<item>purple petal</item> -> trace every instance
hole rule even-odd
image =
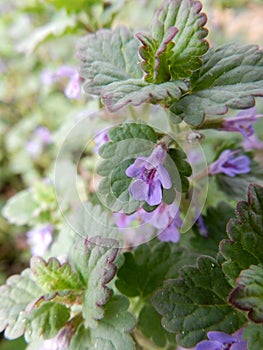
[[[153,181],[152,181],[148,186],[149,189],[147,198],[145,199],[148,204],[152,206],[160,204],[162,200],[162,192],[161,183],[158,179]]]
[[[210,340],[214,340],[219,341],[219,342],[228,344],[229,343],[237,342],[237,339],[234,337],[226,333],[219,331],[211,331],[207,333],[207,335]]]
[[[215,341],[206,340],[201,342],[196,346],[196,350],[223,350],[223,344],[221,342]]]
[[[180,234],[176,225],[175,221],[174,221],[168,225],[166,229],[159,233],[158,232],[158,237],[161,241],[170,242],[174,242],[174,243],[178,242],[180,238]]]
[[[145,166],[145,162],[146,158],[144,157],[138,157],[133,164],[130,165],[126,170],[126,172],[125,172],[128,177],[132,177],[133,178],[139,176],[142,171],[144,166]]]
[[[145,166],[145,168],[149,170],[150,169],[157,167],[158,165],[163,163],[167,154],[166,150],[160,145],[158,145],[147,159],[147,163]]]
[[[69,98],[76,99],[79,97],[80,91],[80,81],[78,76],[71,78],[70,80],[66,87],[64,92],[65,96]]]
[[[168,172],[161,163],[158,167],[158,176],[160,180],[163,187],[163,188],[168,189],[170,189],[172,186],[172,184],[170,176]]]
[[[231,345],[230,350],[247,350],[247,342],[245,341],[241,341],[243,342],[237,343],[232,344],[232,347]]]
[[[143,200],[147,200],[149,190],[149,186],[147,183],[140,179],[137,179],[131,184],[129,188],[129,192],[134,199],[139,201]]]
[[[67,66],[61,66],[55,74],[58,77],[68,77],[70,78],[76,75],[77,74],[78,74],[77,70],[69,67]]]

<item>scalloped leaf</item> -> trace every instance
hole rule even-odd
[[[172,116],[177,121],[181,119],[187,123],[196,126],[200,125],[206,116],[221,115],[227,113],[228,108],[239,109],[244,109],[254,106],[255,103],[254,96],[263,96],[263,51],[258,49],[258,47],[254,45],[238,46],[234,44],[227,44],[215,49],[209,49],[207,53],[202,57],[203,63],[200,69],[193,74],[191,78],[191,93],[182,98],[179,102],[175,102],[171,107]]]
[[[258,324],[249,324],[245,330],[243,334],[243,338],[248,341],[247,346],[247,350],[262,350],[263,346],[263,326]]]
[[[68,350],[92,350],[101,349],[118,350],[122,349],[129,350],[134,350],[135,348],[133,340],[128,334],[135,325],[135,319],[127,310],[130,302],[124,297],[119,295],[111,298],[105,306],[105,313],[104,318],[97,323],[97,327],[93,329],[86,329],[82,324],[78,329],[72,339]]]
[[[157,140],[157,136],[155,132],[151,127],[144,124],[134,123],[126,123],[110,130],[109,135],[111,140],[103,145],[99,150],[99,154],[104,160],[98,165],[97,172],[99,175],[104,177],[101,181],[97,193],[102,203],[112,211],[122,211],[127,214],[133,213],[138,209],[140,202],[133,199],[130,195],[128,189],[132,179],[128,177],[125,172],[128,166],[133,163],[135,158],[139,156],[149,156],[153,149]]]
[[[229,297],[229,302],[236,307],[242,310],[248,311],[248,315],[249,319],[257,323],[263,323],[263,267],[261,266],[251,265],[249,269],[242,271],[237,281],[237,286],[231,293]]]
[[[67,263],[61,264],[58,259],[52,257],[46,262],[40,257],[35,256],[31,258],[30,264],[31,270],[34,276],[36,283],[46,292],[58,291],[67,290],[80,290],[83,286],[79,279],[78,273],[72,271],[71,266]]]
[[[229,239],[222,241],[220,245],[220,251],[226,260],[223,265],[223,269],[225,273],[232,281],[235,286],[235,280],[239,275],[241,271],[247,269],[252,265],[256,265],[263,264],[262,248],[263,246],[263,233],[262,229],[263,225],[263,187],[253,184],[248,187],[248,200],[239,202],[236,209],[236,217],[230,220],[227,226],[227,231]]]
[[[116,111],[130,103],[137,106],[145,102],[155,103],[158,101],[164,101],[164,104],[170,104],[171,100],[178,100],[181,96],[182,92],[188,89],[186,84],[181,81],[168,82],[161,84],[150,84],[142,80],[142,72],[137,61],[138,47],[138,43],[126,27],[120,27],[112,31],[103,29],[94,34],[90,34],[82,40],[77,54],[82,62],[80,73],[84,80],[84,91],[89,94],[99,95],[106,102],[106,106],[111,112]]]
[[[28,224],[32,222],[34,210],[38,207],[33,198],[33,194],[28,190],[23,190],[11,197],[7,202],[3,209],[2,213],[5,218],[11,223],[19,225],[23,225]]]
[[[70,309],[63,305],[58,303],[50,302],[44,302],[40,306],[33,310],[28,321],[27,328],[25,334],[25,339],[29,342],[33,340],[37,339],[42,336],[45,339],[52,338],[56,336],[58,332],[69,319],[70,317]]]
[[[145,244],[141,245],[135,249],[133,253],[129,252],[124,253],[125,260],[117,275],[116,286],[120,292],[130,297],[140,296],[141,298],[146,299],[152,295],[154,291],[161,287],[165,279],[177,277],[179,269],[183,264],[193,262],[194,256],[188,253],[188,252],[172,243],[159,242],[155,245]]]
[[[159,51],[163,51],[165,48],[164,44],[170,39],[174,45],[171,48],[171,43],[168,47],[168,53],[165,58],[169,61],[165,63],[169,68],[172,79],[178,79],[190,77],[193,72],[201,66],[202,62],[200,58],[208,49],[208,43],[204,38],[207,36],[208,32],[204,27],[207,21],[206,15],[201,12],[202,8],[202,4],[198,1],[188,0],[164,0],[161,6],[154,16],[152,24],[152,35],[161,45]],[[163,63],[161,60],[160,65],[160,69],[162,69]],[[174,34],[173,38],[169,39],[171,34]]]
[[[89,34],[80,41],[78,51],[78,56],[82,62],[80,72],[85,81],[84,84],[84,91],[89,94],[100,95],[103,88],[114,82],[124,80],[140,78],[142,77],[142,72],[138,64],[137,55],[139,46],[137,41],[129,30],[124,27],[119,27],[114,30],[102,29],[93,34]]]
[[[31,303],[38,299],[43,293],[43,291],[35,282],[32,278],[30,269],[26,269],[19,275],[14,275],[8,278],[5,285],[1,286],[0,289],[1,298],[0,299],[0,331],[5,330],[5,337],[10,339],[14,339],[20,337],[24,333],[27,326],[28,320],[28,315],[26,311],[30,307]]]
[[[112,280],[116,273],[116,267],[113,263],[118,253],[118,241],[112,239],[108,239],[97,236],[89,239],[81,240],[76,243],[71,252],[71,259],[82,283],[86,288],[83,295],[82,313],[85,320],[85,326],[95,327],[97,323],[96,320],[102,319],[104,316],[104,311],[102,307],[110,298],[110,290],[106,285]]]
[[[200,257],[198,260],[198,267],[186,266],[181,269],[181,275],[178,279],[166,281],[163,289],[154,294],[152,301],[154,308],[163,316],[162,325],[167,331],[176,333],[178,343],[184,347],[193,347],[198,342],[205,338],[207,331],[217,329],[215,330],[231,333],[238,329],[246,322],[246,318],[227,302],[227,298],[231,288],[223,273],[220,265],[212,257]]]

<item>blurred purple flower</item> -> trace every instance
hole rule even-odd
[[[28,243],[31,247],[31,251],[32,255],[43,256],[52,241],[52,233],[54,229],[54,228],[51,224],[47,224],[47,225],[39,227],[38,227],[27,232],[27,241]]]
[[[162,187],[168,189],[172,187],[172,183],[168,171],[164,168],[163,163],[166,157],[167,153],[165,149],[159,144],[153,151],[149,157],[138,157],[133,164],[129,166],[126,170],[126,175],[129,177],[136,178],[136,180],[130,185],[129,190],[130,193],[133,198],[140,201],[144,200],[145,201],[152,206],[160,204],[162,199]]]
[[[250,163],[251,163],[250,159],[246,155],[242,155],[238,156],[239,153],[240,155],[240,151],[224,150],[220,155],[218,159],[210,165],[208,169],[209,175],[220,174],[218,173],[223,173],[226,175],[233,177],[239,174],[245,174],[250,172]]]
[[[41,126],[37,127],[33,134],[32,139],[28,141],[26,145],[26,149],[32,157],[37,157],[43,150],[45,146],[52,143],[52,136],[48,128],[44,127],[45,126]]]
[[[76,69],[66,66],[62,66],[54,73],[49,72],[51,71],[44,71],[41,76],[41,79],[43,83],[48,85],[53,83],[57,81],[61,78],[69,78],[69,81],[64,91],[64,94],[69,98],[76,99],[78,98],[80,94],[81,84],[82,79]]]
[[[231,336],[223,332],[215,331],[208,332],[207,335],[209,340],[204,340],[197,344],[196,349],[197,350],[247,350],[247,342],[242,338],[243,330],[242,328]]]
[[[159,240],[167,242],[174,242],[174,243],[178,242],[180,238],[180,234],[178,228],[182,226],[182,222],[177,204],[175,202],[169,205],[165,203],[161,203],[155,211],[149,212],[145,212],[143,215],[143,221],[148,222],[153,226],[158,229],[157,233]]]
[[[245,139],[244,140],[242,143],[243,148],[248,151],[255,150],[263,150],[263,142],[259,140],[257,136],[255,134],[250,137]]]
[[[108,129],[100,131],[94,138],[94,141],[96,145],[94,148],[94,152],[97,153],[98,153],[100,147],[105,143],[109,141],[108,133]]]
[[[207,227],[204,221],[203,215],[199,212],[199,214],[198,218],[196,222],[199,232],[203,237],[207,238],[208,236],[208,232]]]

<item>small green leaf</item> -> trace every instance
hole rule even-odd
[[[135,324],[135,320],[131,314],[127,310],[129,305],[128,301],[124,296],[117,296],[112,297],[105,306],[105,314],[103,319],[97,322],[97,328],[87,329],[82,325],[79,327],[70,344],[69,350],[94,350],[98,349],[121,350],[119,349],[131,350],[135,349],[132,338],[127,333],[131,331]]]
[[[8,278],[5,285],[0,287],[0,331],[5,330],[5,336],[10,339],[14,339],[20,337],[24,332],[27,326],[28,318],[26,311],[30,304],[39,298],[43,294],[43,290],[38,286],[32,278],[30,269],[26,269],[19,275],[14,275]]]
[[[173,41],[174,44],[171,50],[167,57],[170,73],[173,79],[187,78],[197,69],[201,66],[202,62],[200,58],[208,49],[208,42],[203,39],[207,36],[208,32],[204,27],[207,20],[205,13],[201,13],[202,7],[201,3],[199,1],[187,0],[164,0],[161,6],[154,16],[152,24],[152,35],[160,44],[167,41],[167,36],[171,28],[176,28],[178,31]]]
[[[223,269],[226,275],[235,283],[235,280],[239,275],[241,271],[249,268],[252,264],[254,265],[263,264],[262,250],[263,242],[263,233],[262,229],[263,225],[263,187],[256,185],[250,185],[248,189],[248,202],[242,201],[237,204],[236,213],[236,217],[230,220],[227,226],[227,231],[229,238],[228,240],[223,240],[220,245],[220,250],[226,261],[223,265]]]
[[[102,307],[108,300],[110,297],[110,290],[106,285],[112,280],[116,273],[116,267],[113,263],[118,253],[118,241],[112,239],[108,239],[98,236],[87,239],[78,241],[72,250],[71,255],[71,259],[82,283],[86,288],[84,292],[83,299],[82,311],[86,326],[94,327],[96,325],[96,321],[104,317],[104,311]]]
[[[179,102],[175,102],[170,109],[173,114],[189,124],[196,126],[202,123],[205,117],[216,115],[221,115],[227,113],[228,108],[241,109],[252,107],[255,103],[254,96],[263,96],[263,51],[258,49],[256,45],[249,45],[240,47],[234,44],[227,44],[215,49],[209,49],[207,53],[202,57],[203,63],[200,69],[193,74],[191,78],[191,93],[182,98]]]
[[[246,318],[226,302],[231,288],[225,277],[219,264],[213,258],[207,257],[199,257],[197,267],[190,266],[186,266],[181,269],[181,277],[174,280],[166,281],[164,288],[156,293],[152,298],[152,303],[155,308],[163,317],[162,324],[164,329],[177,334],[177,340],[180,345],[184,347],[192,347],[206,336],[207,331],[217,329],[215,330],[231,333],[238,329],[246,322]]]
[[[32,257],[30,263],[31,267],[31,271],[33,272],[36,283],[46,292],[58,291],[65,290],[80,290],[83,286],[80,282],[78,274],[72,271],[71,266],[67,263],[62,264],[55,258],[51,258],[46,262],[40,257]]]
[[[170,105],[171,101],[175,101],[179,100],[182,94],[182,91],[187,91],[188,89],[187,85],[182,81],[179,80],[157,84],[148,83],[140,79],[126,79],[128,80],[114,82],[109,85],[103,89],[101,94],[102,98],[106,100],[106,106],[109,111],[113,112],[118,110],[129,104],[136,106],[140,105],[144,103],[152,103],[161,102],[165,105]]]
[[[243,338],[248,342],[247,346],[247,350],[262,350],[263,348],[263,326],[258,324],[249,324],[245,330],[243,334]]]
[[[40,306],[33,310],[28,321],[28,324],[25,335],[25,339],[29,342],[36,339],[40,337],[46,338],[52,338],[56,336],[58,332],[68,320],[70,317],[70,309],[64,305],[52,302],[43,302]]]
[[[126,27],[118,27],[113,31],[105,29],[100,30],[94,34],[89,34],[81,40],[78,51],[78,55],[82,62],[80,73],[85,80],[84,85],[84,90],[89,94],[101,95],[100,94],[103,88],[114,82],[122,80],[141,78],[143,76],[139,66],[137,57],[138,47],[139,46],[137,41]]]
[[[32,220],[34,212],[37,207],[37,206],[33,198],[33,194],[28,190],[24,190],[11,197],[3,209],[3,216],[11,223],[13,223],[19,225],[29,224]]]
[[[175,244],[171,243],[158,242],[158,243],[152,246],[148,244],[144,244],[135,249],[133,253],[129,252],[124,253],[125,261],[123,265],[119,270],[117,275],[116,286],[120,292],[130,297],[139,296],[144,299],[150,297],[154,291],[162,286],[164,280],[168,278],[175,278],[178,274],[178,270],[182,265],[193,261],[193,257],[182,248],[178,248]]]
[[[128,178],[125,172],[128,166],[133,163],[135,158],[139,156],[149,156],[153,150],[157,139],[157,136],[155,132],[151,127],[144,124],[134,123],[127,123],[110,130],[109,133],[110,141],[104,144],[99,151],[100,156],[105,159],[98,165],[97,173],[104,177],[100,183],[98,191],[98,196],[104,205],[112,211],[122,211],[127,214],[133,213],[138,209],[140,202],[135,200],[130,196],[128,188],[133,178]]]
[[[195,236],[190,239],[190,243],[193,249],[198,253],[208,255],[216,258],[218,254],[219,244],[222,239],[227,238],[226,229],[226,225],[229,220],[234,214],[234,209],[227,204],[228,203],[220,202],[216,208],[208,207],[206,215],[203,215],[204,226],[205,225],[207,229],[207,233],[208,237],[202,236],[198,230],[197,224],[194,228]]]
[[[168,332],[162,327],[161,322],[161,317],[156,311],[150,303],[146,303],[142,309],[139,315],[139,319],[137,327],[142,333],[146,337],[150,339],[159,347],[163,348],[168,343],[173,344],[175,349],[175,335]]]
[[[261,266],[251,265],[249,269],[242,271],[237,281],[237,286],[231,293],[229,297],[229,301],[236,307],[242,310],[249,311],[248,314],[249,319],[257,323],[263,323],[263,267]]]

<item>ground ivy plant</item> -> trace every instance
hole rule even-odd
[[[256,136],[253,126],[261,116],[254,107],[256,98],[263,96],[263,51],[254,45],[225,44],[216,48],[208,43],[207,17],[203,11],[201,2],[193,0],[164,0],[152,19],[151,28],[146,32],[133,33],[127,26],[111,26],[115,5],[101,1],[66,3],[49,0],[58,8],[65,6],[70,13],[85,11],[90,20],[95,6],[102,6],[102,12],[113,6],[111,19],[99,25],[99,19],[94,20],[88,28],[89,33],[78,41],[77,54],[80,64],[79,73],[63,69],[56,75],[70,78],[67,94],[76,98],[80,83],[87,95],[99,104],[102,127],[94,131],[90,118],[86,138],[94,137],[80,159],[80,166],[86,161],[98,184],[76,210],[70,204],[62,206],[56,200],[65,194],[69,199],[68,184],[56,189],[57,177],[54,182],[43,181],[13,196],[4,207],[3,214],[10,223],[29,226],[32,246],[39,237],[38,248],[33,250],[30,266],[19,275],[12,275],[0,289],[0,329],[8,340],[24,336],[28,350],[45,349],[69,350],[102,349],[116,350],[193,348],[197,350],[261,350],[263,346],[263,200],[262,143]],[[71,170],[65,170],[59,180],[66,179]],[[74,150],[71,161],[75,156],[78,144],[77,136]],[[62,156],[57,159],[57,167],[62,165]],[[65,212],[70,221],[64,220]]]

